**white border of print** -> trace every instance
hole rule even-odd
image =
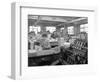
[[[54,7],[56,8],[48,7],[50,8],[43,6],[45,5],[36,5],[28,3],[12,3],[12,37],[12,59],[11,74],[12,78],[17,79],[28,79],[41,78],[54,77],[74,75],[95,74],[96,72],[95,59],[95,49],[93,49],[94,44],[92,44],[96,41],[92,38],[96,38],[95,37],[96,28],[94,28],[96,25],[95,26],[96,10],[95,8],[75,7],[68,6],[67,8],[62,8]],[[77,16],[88,17],[88,27],[89,25],[88,32],[89,32],[88,37],[89,42],[88,51],[88,64],[86,65],[73,65],[55,66],[50,66],[32,67],[28,67],[28,62],[27,45],[27,28],[28,24],[27,22],[28,18],[28,14],[46,15],[66,16]]]

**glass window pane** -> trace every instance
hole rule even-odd
[[[87,34],[88,30],[88,24],[83,24],[81,25],[80,26],[80,32],[86,32]]]
[[[34,31],[37,35],[37,32],[40,32],[41,30],[40,26],[30,26],[29,28],[29,32]]]
[[[70,26],[69,28],[68,26],[68,34],[74,34],[74,26]]]
[[[51,27],[53,26],[49,27],[51,26],[47,27],[46,26],[46,31],[50,31],[48,32],[53,33],[55,30],[56,32],[56,27]]]

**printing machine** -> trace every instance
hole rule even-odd
[[[63,53],[65,58],[64,58],[66,62],[67,60],[67,63],[72,64],[87,64],[88,62],[88,58],[87,53],[88,55],[87,42],[85,40],[77,39],[74,41],[74,44],[70,44],[72,45],[68,48],[67,49],[63,49]]]

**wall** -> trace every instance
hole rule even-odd
[[[0,3],[0,11],[1,9],[0,16],[0,81],[3,80],[8,81],[6,82],[10,81],[14,81],[7,77],[11,76],[10,75],[11,63],[10,65],[11,61],[11,42],[10,44],[11,40],[10,40],[11,38],[11,2],[20,1],[28,2],[32,2],[36,4],[43,4],[47,6],[51,5],[55,6],[59,6],[66,7],[67,5],[76,6],[92,6],[97,7],[98,11],[98,15],[100,14],[100,2],[99,2],[100,0],[1,0]],[[75,81],[79,82],[77,81],[86,82],[95,82],[93,81],[98,82],[99,80],[100,73],[99,70],[97,75],[93,75],[89,76],[90,75],[82,76],[73,76],[57,78],[50,78],[49,80],[49,78],[37,80],[38,79],[33,80],[37,82],[41,81],[46,82],[50,82],[54,81],[54,82],[58,81],[56,82],[62,82],[60,81],[64,82]],[[95,39],[96,39],[95,46],[92,46],[98,51],[94,54],[96,54],[96,61],[97,63],[96,62],[97,69],[100,69],[100,62],[99,64],[100,60],[99,48],[100,42],[99,44],[100,40],[100,35],[99,37],[100,33],[100,28],[95,27],[95,31],[97,31],[97,35]],[[100,21],[100,16],[98,16],[97,20],[98,21]],[[98,22],[98,26],[100,26],[99,24]]]

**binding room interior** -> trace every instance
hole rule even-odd
[[[88,17],[84,17],[68,16],[64,16],[40,15],[28,15],[28,65],[29,67],[36,66],[45,66],[62,65],[73,65],[88,64]]]

